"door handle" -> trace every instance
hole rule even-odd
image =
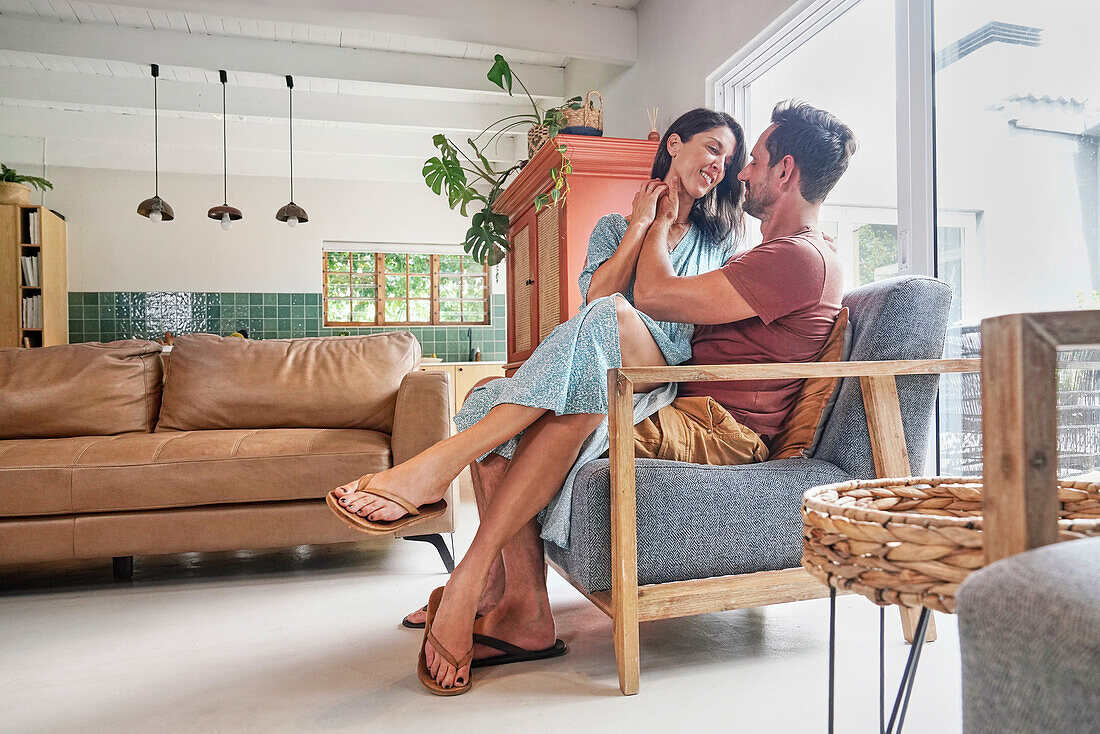
[[[534,284],[534,281],[531,279],[527,279],[529,280],[526,280],[525,284],[529,286]]]

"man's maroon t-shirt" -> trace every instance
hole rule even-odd
[[[824,346],[841,307],[843,279],[840,263],[833,248],[816,229],[807,227],[788,236],[771,240],[733,256],[721,270],[757,315],[750,318],[725,324],[697,326],[693,338],[693,356],[686,364],[709,365],[812,361]],[[802,386],[803,380],[753,380],[741,381],[680,383],[679,396],[712,396],[740,422],[761,435],[775,436]]]

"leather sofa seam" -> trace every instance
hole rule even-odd
[[[257,433],[258,429],[255,429],[239,437],[235,442],[233,447],[229,458],[237,459],[237,453],[242,442],[247,438]]]
[[[268,460],[274,459],[293,458],[299,459],[308,457],[343,456],[375,456],[392,452],[381,450],[369,453],[361,451],[355,452],[335,452],[304,454],[283,454],[264,456],[224,457],[209,459],[189,459],[156,463],[148,462],[129,464],[71,465],[58,465],[27,467],[0,467],[0,472],[7,471],[25,471],[47,469],[63,469],[84,470],[108,468],[127,468],[149,466],[170,466],[186,464],[195,464],[226,461]]]

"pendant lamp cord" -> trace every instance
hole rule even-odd
[[[154,147],[155,167],[155,196],[159,197],[159,138],[157,88],[157,77],[154,73],[154,135],[155,143]]]
[[[227,162],[226,139],[226,82],[225,71],[222,72],[223,110],[223,192],[224,204],[228,206],[227,191]]]
[[[290,201],[294,202],[293,148],[293,87],[289,85],[289,92],[290,136]]]

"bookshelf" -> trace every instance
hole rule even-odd
[[[66,240],[65,220],[47,208],[35,206],[0,205],[0,347],[30,346],[36,347],[68,343]],[[32,313],[25,313],[24,300],[34,300],[36,305]],[[33,322],[27,323],[25,316],[34,318]]]

